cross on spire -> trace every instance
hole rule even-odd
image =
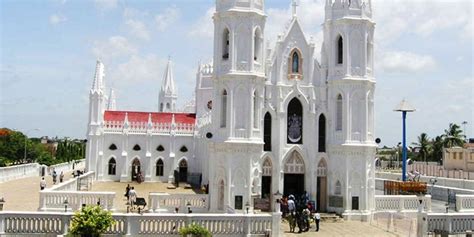
[[[297,7],[298,5],[296,0],[292,0],[292,14],[293,18],[296,18],[297,14]]]

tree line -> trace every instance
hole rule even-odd
[[[84,159],[85,157],[85,140],[72,139],[66,138],[60,139],[56,138],[51,142],[45,143],[41,143],[41,139],[37,138],[29,138],[24,134],[18,131],[14,131],[6,128],[0,128],[0,167],[37,162],[46,165],[52,165],[75,160]]]

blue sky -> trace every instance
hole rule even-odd
[[[1,17],[0,28],[1,43],[0,76],[1,80],[0,103],[0,126],[25,131],[38,127],[41,131],[30,131],[30,135],[66,136],[85,139],[88,111],[88,94],[92,81],[96,59],[100,58],[106,66],[106,86],[115,88],[118,109],[125,110],[155,111],[165,63],[170,55],[174,63],[175,78],[178,86],[179,103],[183,104],[193,96],[196,68],[199,61],[208,62],[212,59],[213,27],[211,18],[215,0],[144,0],[136,1],[114,0],[52,0],[48,1],[30,0],[2,0],[0,4]],[[382,143],[391,146],[401,140],[401,115],[391,110],[405,97],[418,111],[408,116],[409,142],[414,141],[421,132],[427,132],[430,137],[441,134],[450,122],[460,123],[467,120],[468,135],[474,138],[473,24],[473,1],[466,0],[373,0],[376,24],[375,57],[377,85],[376,96],[376,136],[382,138]],[[318,45],[322,43],[321,25],[324,17],[324,0],[299,0],[298,16],[308,37],[313,36]],[[291,17],[290,0],[266,0],[266,12],[268,16],[265,39],[273,42]]]

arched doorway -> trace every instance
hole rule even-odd
[[[318,165],[317,172],[317,183],[316,202],[316,206],[317,210],[321,212],[325,212],[326,211],[327,201],[327,166],[326,162],[323,158],[319,163]]]
[[[304,160],[298,152],[294,151],[287,160],[284,165],[284,195],[288,196],[288,195],[292,194],[296,197],[302,195],[304,191],[304,185],[305,179],[304,175],[305,169]]]
[[[138,175],[141,171],[141,166],[140,162],[138,158],[135,158],[132,162],[132,168],[131,173],[132,177],[132,181],[137,181]]]
[[[179,164],[179,182],[187,182],[187,178],[188,168],[187,161],[184,159],[182,159]]]
[[[272,176],[271,178],[272,172],[272,166],[270,158],[266,158],[263,164],[262,169],[262,177],[261,194],[262,198],[267,198],[271,197],[271,190]]]

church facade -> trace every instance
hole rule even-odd
[[[266,18],[263,0],[217,0],[214,17],[214,50],[213,63],[200,65],[197,72],[195,98],[186,108],[186,112],[176,112],[177,94],[170,61],[167,67],[160,92],[158,112],[117,111],[113,92],[105,96],[104,66],[98,61],[93,86],[90,93],[90,116],[88,130],[87,169],[96,171],[98,180],[129,181],[142,174],[146,182],[166,182],[189,181],[192,175],[200,174],[199,184],[209,184],[210,206],[212,212],[238,211],[253,206],[255,198],[268,198],[271,202],[276,193],[299,195],[306,191],[320,211],[334,211],[352,219],[367,219],[374,207],[375,182],[374,101],[375,79],[373,73],[373,43],[374,25],[370,0],[327,0],[323,25],[324,41],[318,53],[314,42],[306,37],[300,25],[294,4],[290,23],[271,49],[265,42],[265,28]],[[315,22],[313,27],[318,27],[321,22]]]

